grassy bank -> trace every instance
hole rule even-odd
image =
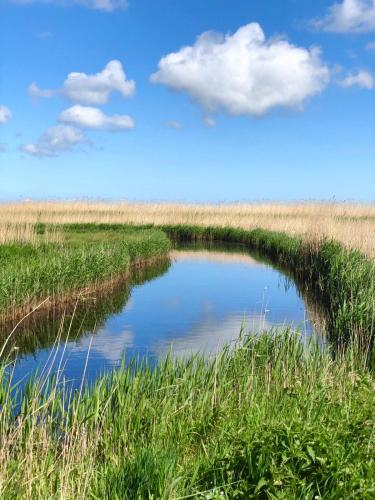
[[[349,350],[335,359],[312,344],[305,345],[296,337],[286,333],[274,336],[244,337],[234,349],[227,349],[211,361],[196,357],[182,361],[169,358],[152,371],[147,366],[136,363],[104,377],[89,391],[72,395],[69,412],[62,403],[68,396],[56,379],[48,398],[41,396],[41,383],[32,383],[23,399],[18,417],[14,418],[8,386],[4,382],[0,396],[2,408],[0,424],[0,493],[3,498],[109,498],[113,499],[242,498],[375,498],[375,444],[374,440],[375,404],[374,379],[365,369],[357,351]]]
[[[141,285],[161,276],[169,270],[170,260],[164,258],[152,264],[138,267],[132,270],[130,278],[112,280],[109,285],[102,286],[102,281],[98,287],[84,294],[81,300],[75,300],[71,303],[62,303],[57,307],[49,307],[45,309],[39,309],[22,321],[18,326],[13,335],[9,338],[9,334],[13,326],[2,325],[0,329],[0,346],[3,353],[1,358],[9,360],[39,353],[43,349],[53,351],[56,346],[56,342],[61,344],[69,340],[76,342],[87,335],[100,330],[111,316],[120,313],[130,298],[134,285]]]
[[[217,240],[236,243],[243,243],[247,248],[256,250],[267,256],[290,272],[306,291],[312,292],[325,308],[329,333],[336,342],[347,341],[354,338],[361,343],[364,351],[371,357],[373,340],[375,333],[375,264],[356,250],[348,250],[338,243],[331,241],[309,242],[300,237],[260,229],[248,230],[229,228],[172,225],[162,227],[172,239],[210,241]]]
[[[116,277],[128,273],[131,266],[166,255],[170,247],[169,240],[162,231],[156,229],[140,230],[124,226],[115,230],[101,228],[93,225],[60,228],[59,242],[46,242],[45,234],[50,229],[40,224],[36,232],[36,240],[31,244],[8,244],[0,245],[0,319],[4,321],[10,318],[15,318],[26,313],[47,297],[51,300],[60,300],[67,294],[69,299],[75,292],[79,292]]]

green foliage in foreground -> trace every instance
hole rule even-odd
[[[19,417],[13,419],[8,386],[4,383],[0,398],[2,407],[0,435],[2,459],[0,463],[1,497],[6,499],[21,498],[164,499],[191,498],[328,498],[375,498],[375,406],[374,377],[360,364],[360,355],[351,348],[333,361],[329,353],[312,344],[306,345],[296,335],[286,334],[243,337],[234,349],[227,349],[210,361],[196,356],[181,360],[165,359],[153,370],[145,364],[135,362],[101,378],[94,387],[72,397],[69,410],[64,409],[63,400],[68,397],[55,379],[48,398],[40,396],[40,383],[32,383],[22,401]]]
[[[102,281],[127,272],[131,263],[135,261],[166,255],[170,247],[169,240],[162,231],[155,229],[138,230],[124,226],[120,230],[112,231],[108,229],[104,231],[91,226],[85,228],[78,226],[76,232],[71,228],[67,230],[62,243],[46,243],[34,246],[30,245],[0,245],[0,315],[12,310],[25,303],[38,301],[49,295],[58,295]]]

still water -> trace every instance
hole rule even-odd
[[[128,359],[132,356],[147,357],[153,365],[171,350],[176,357],[198,352],[210,355],[216,352],[224,345],[236,341],[241,330],[257,332],[290,326],[309,336],[314,330],[307,306],[296,285],[270,264],[241,247],[219,245],[203,247],[191,244],[180,247],[172,252],[170,262],[164,262],[135,274],[132,286],[125,284],[81,302],[73,317],[71,312],[62,313],[52,312],[46,317],[37,318],[14,335],[9,354],[15,360],[13,380],[25,382],[33,372],[53,366],[53,370],[63,370],[65,377],[75,385],[79,385],[85,369],[86,360],[85,380],[91,382],[104,371],[118,366],[124,358]]]

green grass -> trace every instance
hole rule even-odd
[[[4,346],[2,359],[12,359],[16,357],[21,358],[26,355],[31,355],[42,349],[53,349],[58,338],[61,343],[68,339],[76,341],[86,334],[98,331],[105,323],[109,317],[120,312],[129,299],[134,285],[140,285],[160,276],[168,271],[170,264],[169,260],[163,259],[149,266],[142,266],[132,271],[130,280],[119,280],[112,284],[110,288],[105,287],[103,291],[100,287],[85,295],[82,299],[58,308],[52,307],[47,310],[37,311],[19,324],[15,333],[9,338],[9,330],[5,325],[0,331],[0,346]]]
[[[43,300],[47,296],[59,296],[127,273],[132,263],[165,256],[170,248],[169,240],[162,231],[155,229],[138,230],[124,226],[119,230],[102,229],[101,227],[89,226],[85,227],[77,226],[77,228],[69,227],[64,228],[63,243],[41,243],[35,246],[29,245],[0,245],[0,316],[12,315],[22,305]],[[44,231],[41,225],[39,232]]]
[[[360,355],[351,348],[333,360],[329,353],[312,344],[304,345],[297,336],[287,333],[273,336],[265,335],[259,337],[245,336],[234,349],[227,349],[210,361],[197,356],[182,360],[166,359],[154,369],[133,360],[130,365],[101,378],[92,389],[73,395],[68,409],[62,403],[68,396],[55,380],[48,397],[40,397],[40,383],[32,382],[23,398],[19,415],[14,419],[9,389],[4,382],[0,397],[3,408],[0,421],[2,498],[89,498],[93,499],[262,498],[324,498],[328,499],[375,498],[375,444],[374,440],[375,406],[374,379],[360,361]]]
[[[313,295],[318,303],[324,307],[327,323],[328,334],[335,344],[349,343],[353,337],[362,343],[363,350],[367,352],[369,364],[375,364],[373,346],[375,331],[375,263],[366,258],[358,251],[345,249],[339,244],[333,241],[324,241],[319,244],[306,242],[301,238],[261,229],[247,230],[232,228],[181,226],[162,226],[162,228],[172,239],[190,241],[212,241],[217,240],[235,243],[243,243],[247,248],[258,251],[271,259],[295,279],[303,291]]]
[[[59,293],[123,272],[135,259],[165,254],[170,244],[160,229],[176,240],[224,241],[241,244],[266,256],[288,273],[323,305],[327,316],[332,347],[323,350],[312,342],[307,345],[291,333],[243,337],[235,349],[226,349],[212,361],[195,356],[181,361],[170,357],[155,368],[133,360],[126,366],[99,379],[93,387],[71,394],[63,382],[56,379],[31,382],[23,395],[17,395],[4,375],[0,398],[0,497],[7,498],[175,499],[179,498],[370,499],[375,498],[375,372],[370,370],[375,320],[375,265],[358,252],[345,250],[337,243],[328,241],[312,245],[299,238],[259,229],[248,231],[238,229],[177,226],[141,228],[103,225],[63,226],[64,244],[0,248],[0,311],[9,305],[9,296],[21,303],[27,298],[43,296],[47,290]]]

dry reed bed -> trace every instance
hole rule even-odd
[[[0,242],[5,239],[2,235],[4,226],[22,224],[26,233],[30,231],[30,225],[42,222],[57,224],[70,223],[121,223],[166,225],[171,224],[184,224],[205,226],[234,227],[246,229],[262,228],[274,231],[281,231],[291,235],[299,235],[308,240],[334,239],[348,248],[358,249],[368,257],[375,258],[375,204],[333,203],[290,203],[286,204],[274,203],[196,204],[158,203],[103,203],[74,201],[75,202],[38,202],[6,203],[0,204]]]
[[[63,240],[63,235],[61,231],[59,231],[58,227],[47,227],[42,235],[37,234],[35,223],[13,222],[0,222],[0,245],[12,243],[19,244],[26,244],[36,245],[39,243],[61,243]]]

